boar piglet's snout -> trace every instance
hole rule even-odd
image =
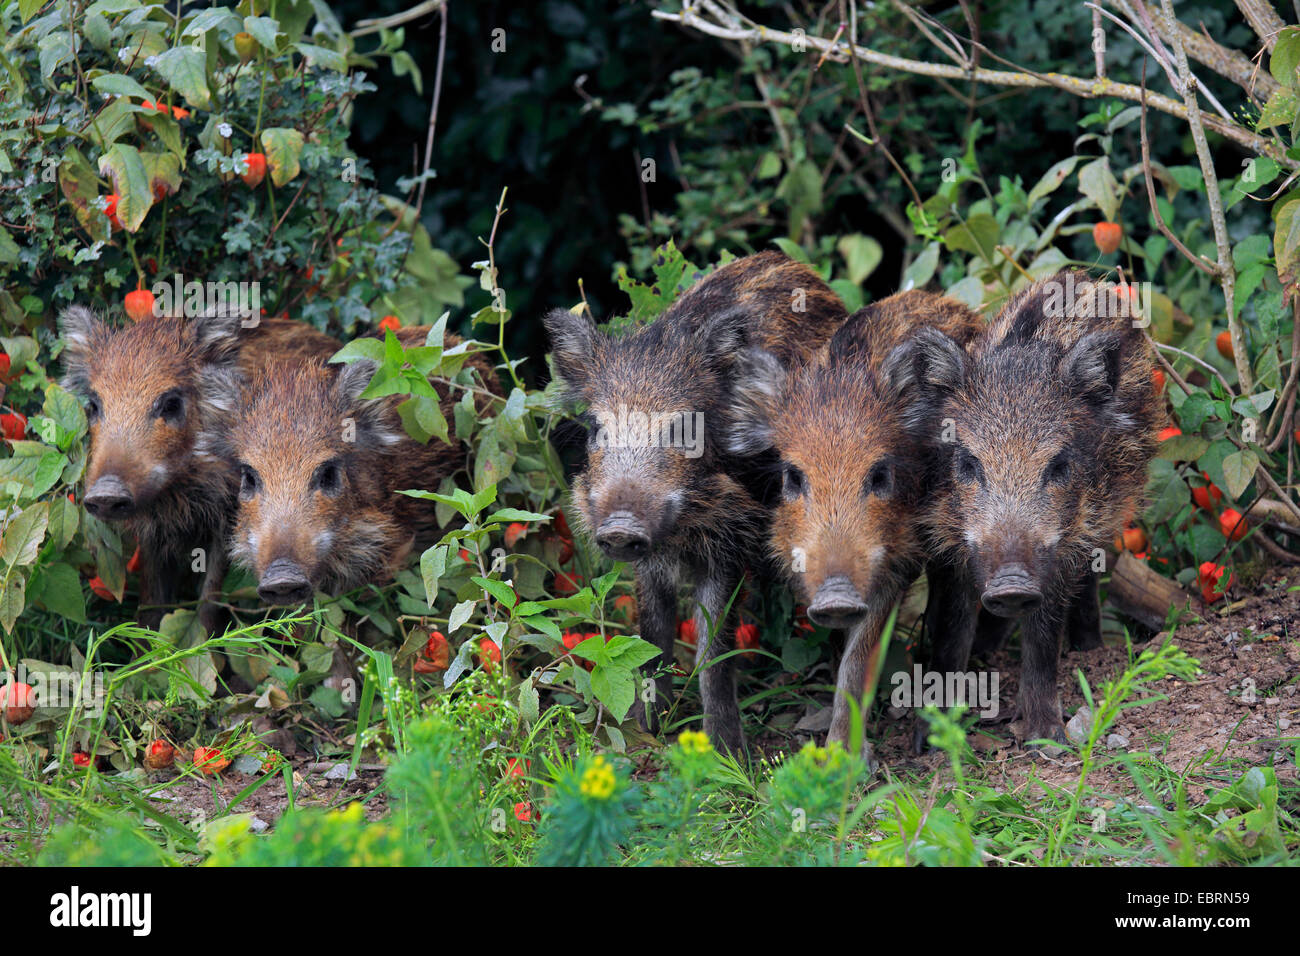
[[[135,512],[136,502],[130,490],[119,476],[112,474],[107,474],[98,478],[87,492],[83,500],[86,509],[94,516],[102,520],[120,520],[130,516]]]
[[[641,519],[629,511],[615,511],[606,517],[596,529],[595,540],[604,553],[614,560],[629,560],[634,561],[644,557],[649,553],[651,546],[650,534]]]
[[[989,578],[981,594],[981,602],[988,611],[1000,617],[1009,618],[1022,616],[1031,612],[1043,602],[1043,592],[1026,567],[1018,562],[1001,566]]]
[[[267,603],[273,605],[294,605],[304,603],[312,598],[313,588],[303,569],[290,559],[277,558],[268,565],[258,584],[258,594]]]
[[[841,574],[827,578],[816,592],[807,608],[808,617],[816,625],[829,628],[848,628],[860,621],[867,611],[867,605],[850,580]]]

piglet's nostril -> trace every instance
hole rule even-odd
[[[274,605],[286,605],[304,603],[312,598],[313,588],[305,573],[296,563],[286,559],[276,559],[267,568],[258,584],[258,594],[266,603]]]
[[[98,518],[105,520],[117,520],[130,516],[135,507],[134,497],[121,479],[114,475],[105,475],[97,480],[84,497],[83,502],[88,512]]]

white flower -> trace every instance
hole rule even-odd
[[[227,139],[231,137],[233,130],[230,124],[223,122],[218,125],[217,130],[218,134],[223,138]]]

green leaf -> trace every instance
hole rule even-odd
[[[485,519],[485,523],[522,521],[526,522],[533,521],[551,521],[553,516],[512,508],[504,508],[494,512]]]
[[[965,251],[978,256],[987,262],[993,261],[1001,228],[997,220],[991,215],[980,213],[969,217],[966,222],[956,225],[945,234],[944,239],[949,249]]]
[[[0,538],[0,558],[7,567],[26,566],[35,561],[48,526],[49,510],[48,502],[40,501],[34,503],[21,511],[8,521]]]
[[[446,560],[450,549],[445,545],[436,545],[427,549],[421,556],[420,565],[421,578],[425,589],[426,601],[430,607],[436,606],[439,581],[446,569]]]
[[[1225,492],[1234,500],[1239,499],[1253,480],[1260,461],[1255,452],[1246,449],[1227,456],[1223,459],[1223,470],[1225,482]]]
[[[1289,125],[1295,120],[1300,109],[1300,99],[1295,90],[1282,87],[1273,92],[1265,104],[1256,125],[1257,131],[1280,125]]]
[[[1057,162],[1043,175],[1035,186],[1030,191],[1027,198],[1028,205],[1032,207],[1035,203],[1049,195],[1056,190],[1073,171],[1082,157],[1072,156]]]
[[[63,495],[49,501],[49,512],[47,534],[57,550],[65,549],[73,540],[79,525],[79,509]]]
[[[1198,459],[1209,447],[1209,442],[1200,436],[1184,434],[1171,437],[1159,443],[1156,457],[1171,461],[1192,461]]]
[[[615,721],[622,723],[635,700],[635,683],[633,672],[627,668],[597,664],[591,674],[591,685],[593,694],[610,712]]]
[[[1295,199],[1285,203],[1275,214],[1276,218],[1274,237],[1274,248],[1277,261],[1278,273],[1285,273],[1291,270],[1295,264],[1297,247],[1300,247],[1300,214],[1300,199]]]
[[[924,287],[934,275],[937,268],[940,250],[940,242],[930,242],[925,248],[908,266],[903,279],[903,290]]]
[[[1085,165],[1079,172],[1079,188],[1081,193],[1094,202],[1108,221],[1115,221],[1118,214],[1119,204],[1119,185],[1111,171],[1108,158],[1101,157]]]
[[[358,338],[348,343],[330,357],[329,363],[337,363],[348,362],[362,358],[382,362],[384,358],[384,343],[376,338]]]
[[[207,110],[212,108],[211,95],[207,81],[205,53],[187,46],[170,48],[155,57],[154,68],[159,75],[194,108]]]
[[[31,604],[42,606],[49,611],[81,625],[86,622],[85,599],[79,575],[76,569],[68,564],[59,562],[42,567],[33,576],[28,595]]]
[[[122,143],[115,143],[99,160],[99,170],[112,180],[115,191],[119,196],[116,214],[124,229],[130,233],[138,230],[154,200],[149,177],[140,154],[135,147]]]
[[[449,616],[448,629],[448,634],[453,633],[465,624],[471,617],[477,604],[477,600],[468,600],[457,604],[452,610]]]
[[[25,607],[25,594],[26,582],[24,577],[20,574],[13,574],[4,584],[3,589],[0,593],[0,622],[7,633],[12,633],[13,626]]]
[[[310,65],[319,66],[342,73],[347,73],[347,60],[345,56],[337,51],[316,45],[303,42],[299,42],[293,46],[305,57]]]
[[[847,277],[852,284],[859,285],[878,267],[883,258],[883,250],[879,242],[873,238],[859,233],[854,233],[841,237],[835,246],[845,260],[847,267]]]
[[[267,157],[267,162],[272,174],[272,181],[275,186],[282,186],[296,177],[300,170],[299,161],[303,147],[304,139],[303,134],[295,129],[274,127],[262,130],[260,140]]]
[[[518,700],[520,715],[524,722],[530,725],[536,722],[539,716],[539,694],[532,679],[521,681]]]
[[[471,576],[471,581],[486,591],[507,609],[513,608],[516,602],[517,597],[512,587],[502,581],[475,576]]]
[[[128,75],[120,74],[102,74],[91,81],[91,85],[99,92],[112,95],[135,97],[145,100],[153,100],[152,94],[136,80]]]

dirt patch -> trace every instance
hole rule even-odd
[[[159,810],[187,824],[194,825],[227,813],[252,813],[254,831],[274,827],[290,805],[283,773],[247,775],[228,768],[218,776],[201,780],[178,779],[151,794],[150,799]],[[386,793],[373,793],[383,780],[383,767],[361,764],[350,779],[344,779],[348,767],[347,760],[319,761],[304,759],[292,761],[295,809],[311,807],[341,807],[355,801],[365,801],[365,816],[372,820],[385,816],[389,810]],[[260,778],[265,779],[262,785],[241,800],[238,795]]]
[[[1087,779],[1098,792],[1137,798],[1141,792],[1117,755],[1124,753],[1167,794],[1171,778],[1186,777],[1188,800],[1201,804],[1214,787],[1226,785],[1246,767],[1273,764],[1280,783],[1298,784],[1294,753],[1300,739],[1300,591],[1289,591],[1286,580],[1275,580],[1256,595],[1221,609],[1201,609],[1202,618],[1185,623],[1174,632],[1174,643],[1200,662],[1201,672],[1190,682],[1169,678],[1147,685],[1143,698],[1157,698],[1122,712]],[[1081,760],[1067,752],[1053,758],[1017,745],[1009,724],[1015,719],[1019,671],[1018,640],[1010,646],[971,664],[973,669],[999,672],[999,717],[981,721],[968,739],[981,760],[981,772],[987,782],[1016,790],[1026,786],[1074,788]],[[1110,618],[1105,647],[1091,652],[1069,652],[1062,655],[1058,683],[1067,719],[1085,702],[1077,674],[1082,671],[1094,693],[1128,666],[1129,655],[1119,623]],[[869,731],[881,761],[897,774],[928,773],[947,763],[944,754],[912,752],[912,715],[897,711],[876,721]],[[818,706],[829,706],[829,696],[808,708],[802,720],[808,732],[760,736],[757,749],[767,754],[796,749],[824,729],[817,726]],[[1145,642],[1134,645],[1134,655],[1148,646]],[[1149,646],[1157,648],[1164,637],[1158,635]]]

